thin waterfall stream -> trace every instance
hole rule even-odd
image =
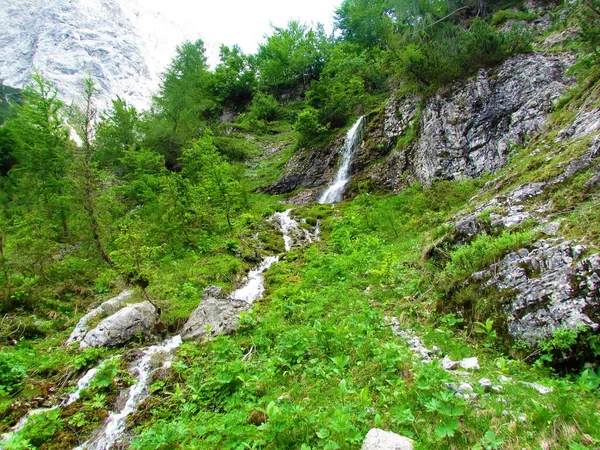
[[[347,133],[341,150],[341,163],[334,178],[328,187],[323,193],[317,201],[321,204],[329,204],[341,201],[343,193],[350,178],[350,166],[354,152],[359,147],[364,135],[365,121],[365,117],[361,116],[353,125]]]
[[[169,369],[172,361],[177,350],[183,341],[180,335],[176,335],[156,345],[149,346],[142,350],[142,354],[129,369],[135,383],[125,391],[126,402],[119,410],[110,413],[104,423],[89,440],[73,450],[109,450],[120,446],[127,428],[126,418],[136,411],[140,404],[150,396],[149,387],[153,380],[153,375],[159,370]],[[289,209],[283,212],[274,214],[269,219],[282,233],[286,252],[318,240],[318,226],[311,232],[290,216],[293,210]],[[251,304],[262,297],[264,293],[264,272],[268,270],[271,265],[279,261],[281,255],[266,256],[257,267],[249,272],[243,284],[228,297],[245,301]],[[7,439],[15,433],[23,429],[31,416],[45,413],[71,404],[79,400],[81,394],[106,363],[119,356],[114,356],[103,361],[97,366],[87,371],[85,375],[78,381],[76,390],[70,394],[68,398],[61,403],[50,408],[32,410],[3,438]],[[79,333],[80,326],[75,328]],[[72,341],[79,339],[79,335]]]

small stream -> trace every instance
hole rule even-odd
[[[87,371],[85,375],[78,381],[76,390],[70,394],[68,398],[61,403],[52,407],[35,409],[31,410],[24,416],[18,422],[9,432],[2,435],[0,440],[4,441],[8,440],[12,435],[22,430],[33,416],[35,416],[53,411],[61,407],[65,407],[70,405],[79,399],[82,393],[89,385],[93,379],[106,363],[118,357],[119,356],[114,356],[105,360],[104,360],[97,366]]]
[[[110,413],[103,426],[98,430],[93,438],[75,449],[78,450],[108,450],[113,448],[126,429],[126,418],[132,413],[136,411],[139,405],[149,397],[149,386],[152,381],[152,376],[158,369],[169,369],[176,350],[182,343],[181,337],[177,335],[160,344],[148,347],[130,370],[134,376],[136,383],[128,389],[126,403],[120,411]]]
[[[267,256],[258,267],[250,271],[244,284],[239,288],[230,294],[231,298],[245,301],[251,304],[256,300],[262,298],[264,291],[264,278],[263,273],[270,268],[271,265],[279,261],[279,256]]]
[[[130,373],[135,382],[125,393],[126,399],[124,406],[117,411],[111,412],[102,426],[94,433],[93,437],[73,450],[109,450],[119,446],[127,427],[126,418],[136,411],[139,405],[149,397],[149,387],[157,370],[169,370],[177,349],[182,343],[182,336],[178,335],[168,339],[161,343],[146,348],[130,369]],[[277,226],[282,233],[286,252],[290,250],[313,242],[318,239],[318,226],[312,233],[291,217],[291,209],[281,213],[276,213],[268,220]],[[264,273],[275,263],[279,261],[280,255],[265,257],[259,266],[249,272],[243,284],[231,294],[229,298],[246,301],[251,304],[262,297],[264,293]],[[67,406],[79,400],[80,396],[103,366],[115,356],[104,361],[90,370],[78,381],[76,390],[62,403],[51,408],[32,410],[8,433],[3,438],[7,439],[13,434],[23,429],[30,417]],[[104,308],[104,304],[84,316],[70,337],[69,343],[77,342],[86,331],[88,320],[101,313]],[[128,290],[123,292],[109,303],[125,302],[131,294]]]

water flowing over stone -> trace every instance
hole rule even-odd
[[[174,352],[182,343],[181,336],[177,335],[158,345],[148,347],[140,358],[130,370],[136,380],[136,384],[129,388],[125,405],[120,411],[111,413],[101,429],[97,432],[96,436],[75,450],[109,450],[116,444],[126,428],[126,418],[132,413],[136,411],[138,406],[149,397],[149,386],[153,380],[153,375],[157,370],[170,368]]]
[[[116,296],[104,302],[98,307],[93,309],[83,316],[76,325],[74,329],[65,344],[66,346],[82,340],[88,331],[88,326],[90,322],[97,318],[101,318],[101,317],[116,313],[123,305],[126,302],[130,299],[133,293],[131,290],[125,290]]]
[[[0,435],[0,444],[7,441],[16,433],[17,433],[23,429],[30,419],[31,417],[50,412],[58,408],[60,405],[56,405],[48,408],[42,408],[29,410],[27,414],[21,418],[15,426],[8,432]],[[4,448],[1,444],[0,448]]]
[[[98,372],[106,363],[115,358],[116,357],[112,357],[103,361],[97,366],[91,369],[78,381],[76,390],[68,396],[70,397],[59,405],[47,408],[31,409],[26,415],[22,417],[14,427],[7,433],[0,435],[0,440],[7,440],[14,434],[23,429],[30,419],[31,417],[50,412],[60,407],[66,407],[78,400],[81,394],[89,385],[89,384]]]
[[[261,264],[255,269],[250,271],[244,284],[238,289],[233,292],[230,296],[232,299],[245,301],[251,304],[256,300],[262,298],[264,291],[264,278],[263,273],[270,268],[271,265],[279,261],[279,256],[270,256],[265,258]]]
[[[365,126],[365,119],[362,115],[348,132],[345,139],[342,149],[342,160],[338,170],[332,182],[319,199],[319,203],[324,204],[328,204],[341,201],[344,190],[350,178],[350,166],[353,153],[360,144],[362,140]]]
[[[82,392],[88,387],[90,383],[101,369],[110,361],[116,358],[116,356],[107,359],[103,361],[97,366],[91,369],[79,380],[77,384],[77,388],[74,392],[70,394],[67,400],[62,403],[62,406],[69,406],[80,398]]]
[[[285,250],[289,251],[294,247],[302,246],[313,242],[317,239],[318,231],[318,224],[313,233],[303,227],[295,220],[291,218],[292,209],[289,209],[281,213],[275,213],[269,220],[277,226],[283,235]]]

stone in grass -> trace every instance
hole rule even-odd
[[[458,367],[459,363],[457,361],[453,361],[447,356],[445,356],[442,361],[442,367],[446,370],[454,370]]]
[[[478,369],[480,368],[477,357],[472,357],[468,358],[465,358],[459,363],[462,368],[466,370]]]
[[[544,395],[548,394],[554,391],[554,387],[548,387],[535,383],[520,381],[519,383],[532,388],[534,389],[541,394]]]
[[[372,428],[367,434],[363,443],[361,450],[413,450],[413,445],[412,440],[394,433],[375,428]]]
[[[466,370],[471,370],[480,368],[477,357],[465,358],[460,361],[453,361],[446,355],[442,361],[442,367],[446,370],[454,370],[460,366],[462,368]]]
[[[148,300],[141,303],[128,305],[117,312],[101,321],[95,328],[88,332],[80,343],[80,348],[93,347],[109,347],[121,345],[129,342],[135,338],[139,333],[149,336],[153,333],[155,328],[159,321],[158,315],[154,306]]]
[[[492,381],[486,378],[481,378],[478,382],[479,386],[481,386],[486,391],[488,391],[492,389]]]

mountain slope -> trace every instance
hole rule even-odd
[[[39,0],[27,0],[20,2],[0,0],[0,77],[5,84],[20,88],[27,84],[32,71],[37,70],[57,87],[63,100],[70,102],[80,97],[82,79],[88,74],[92,76],[101,92],[99,106],[103,109],[110,105],[110,101],[118,95],[138,108],[147,107],[152,93],[157,89],[159,74],[164,68],[171,53],[182,36],[178,28],[140,3],[114,0],[43,1]]]

